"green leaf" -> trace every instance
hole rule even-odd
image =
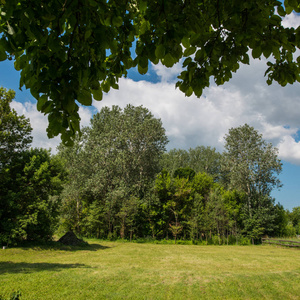
[[[140,28],[140,33],[141,35],[146,34],[144,33],[150,29],[150,25],[149,21],[143,20],[145,21],[142,21]]]
[[[172,67],[174,65],[175,61],[173,57],[170,53],[167,53],[163,59],[162,61],[163,65],[165,65],[167,67]]]
[[[206,52],[204,48],[197,50],[195,57],[195,60],[199,62],[201,62],[206,56]]]
[[[263,55],[267,58],[271,55],[272,51],[272,48],[271,47],[267,47],[263,49]]]
[[[182,65],[184,68],[189,65],[192,61],[192,59],[193,58],[189,57],[185,59]]]
[[[281,17],[277,15],[273,15],[270,20],[270,23],[276,26],[281,23],[282,19]]]
[[[252,50],[252,57],[255,59],[260,57],[262,53],[261,47],[259,46],[255,48]]]
[[[198,84],[198,85],[194,87],[194,92],[197,97],[201,97],[202,93],[203,93],[203,89],[201,85]]]
[[[14,66],[17,71],[19,71],[23,69],[26,65],[26,61],[27,59],[25,55],[23,55],[17,58],[16,59],[14,63]]]
[[[84,37],[86,41],[91,35],[92,33],[92,30],[90,29],[85,32],[85,36]]]
[[[148,64],[146,67],[142,67],[139,63],[138,66],[138,72],[142,75],[146,74],[148,70]]]
[[[101,86],[103,91],[106,93],[108,93],[110,89],[110,83],[107,79],[107,81],[103,82]]]
[[[46,114],[52,111],[53,107],[53,105],[52,101],[46,101],[42,107],[41,108],[41,112],[45,114]]]
[[[162,59],[165,55],[165,49],[164,45],[161,44],[157,46],[155,50],[155,55],[158,59]]]
[[[277,46],[274,46],[272,49],[273,55],[275,59],[279,60],[280,58],[280,52]]]
[[[141,12],[145,12],[147,8],[147,2],[145,1],[139,1],[139,9]]]
[[[193,46],[191,47],[190,47],[185,50],[183,55],[186,56],[186,57],[191,55],[195,53],[196,49],[197,48]]]
[[[65,108],[69,114],[72,114],[76,108],[77,104],[75,103],[73,98],[71,97],[69,97],[66,99],[67,103],[65,104]]]
[[[293,10],[293,8],[292,7],[288,5],[289,6],[285,6],[285,10],[287,14],[291,14]]]
[[[144,69],[148,68],[148,61],[147,57],[141,56],[138,58],[138,65],[142,67]]]
[[[248,54],[244,54],[241,60],[242,63],[250,65],[249,64],[249,58]]]
[[[0,61],[3,61],[7,59],[7,56],[5,51],[3,50],[1,50],[0,53]]]
[[[188,98],[189,97],[193,94],[193,89],[194,88],[190,87],[186,90],[185,94]]]
[[[285,2],[284,2],[287,7],[291,7],[292,9],[296,9],[298,7],[299,3],[299,1],[295,0],[285,0]]]
[[[92,103],[92,99],[91,92],[89,90],[83,89],[79,91],[77,98],[78,102],[82,104],[83,105],[90,106]]]
[[[100,101],[102,100],[103,94],[101,89],[93,90],[92,88],[91,92],[92,90],[93,97],[95,100]]]
[[[42,111],[43,106],[44,106],[48,99],[48,96],[46,95],[41,95],[43,96],[39,97],[37,104],[37,109],[38,111]]]
[[[122,26],[123,22],[123,20],[121,16],[114,16],[112,19],[112,25],[116,27],[118,27]]]
[[[278,14],[282,17],[285,17],[286,13],[283,7],[281,6],[283,5],[279,5],[277,8],[277,10]]]
[[[186,36],[184,36],[181,42],[182,42],[182,44],[185,48],[189,48],[190,46],[190,42],[188,37]]]

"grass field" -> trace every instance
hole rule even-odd
[[[274,246],[205,246],[183,245],[164,245],[90,241],[90,248],[73,248],[43,247],[0,249],[0,295],[7,297],[11,292],[20,290],[22,294],[21,299],[193,299],[300,299],[300,250],[281,248]]]

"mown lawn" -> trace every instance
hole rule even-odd
[[[0,249],[0,295],[7,297],[11,292],[20,290],[22,294],[21,299],[195,299],[300,299],[300,249],[281,248],[274,246],[210,246],[145,244],[110,242],[102,242],[90,240],[90,248],[71,248],[43,247]]]

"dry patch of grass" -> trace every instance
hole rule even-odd
[[[141,244],[112,242],[99,242],[92,240],[90,248],[69,248],[65,249],[51,248],[19,248],[0,250],[0,295],[7,295],[13,291],[20,290],[22,294],[22,299],[200,299],[299,299],[300,291],[300,250],[280,248],[272,246],[209,246]]]

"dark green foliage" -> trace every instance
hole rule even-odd
[[[176,170],[175,171],[173,177],[174,175],[174,178],[178,177],[179,178],[185,178],[189,180],[192,180],[193,179],[195,175],[195,171],[193,169],[186,167],[188,168],[180,168]]]
[[[7,204],[4,209],[1,219],[3,237],[2,242],[18,241],[23,240],[51,240],[57,222],[59,201],[57,197],[61,190],[63,177],[64,172],[60,163],[55,159],[50,157],[49,151],[42,149],[32,149],[24,152],[23,157],[16,168],[9,174],[9,178],[6,183],[6,190],[2,192],[2,196]]]
[[[98,1],[86,0],[49,1],[45,3],[39,0],[1,0],[0,5],[1,19],[0,60],[14,59],[16,70],[21,71],[20,87],[25,86],[38,101],[37,108],[43,113],[48,114],[49,124],[47,131],[49,138],[60,134],[64,143],[70,144],[79,128],[78,102],[84,105],[91,105],[92,99],[101,100],[103,92],[107,93],[112,88],[118,88],[118,78],[127,75],[127,70],[135,66],[141,74],[147,73],[149,61],[155,64],[160,62],[167,67],[171,67],[182,59],[183,70],[176,85],[187,96],[194,94],[200,98],[204,88],[209,86],[212,78],[218,86],[230,80],[241,64],[250,64],[249,50],[253,58],[271,58],[267,65],[267,83],[271,84],[274,80],[283,86],[299,81],[299,59],[293,55],[300,46],[299,28],[283,28],[282,17],[300,9],[297,1],[288,1],[268,0],[243,1],[229,0],[210,1],[206,0],[197,1],[123,0]]]
[[[0,106],[1,116],[0,125],[1,129],[0,134],[1,144],[0,169],[0,244],[6,244],[23,240],[48,240],[52,238],[55,227],[58,209],[58,195],[62,189],[61,182],[64,176],[64,172],[60,163],[57,159],[50,156],[50,152],[44,149],[28,149],[32,139],[30,135],[31,131],[29,120],[22,116],[18,116],[14,110],[11,110],[9,105],[15,93],[1,89],[2,94]]]

